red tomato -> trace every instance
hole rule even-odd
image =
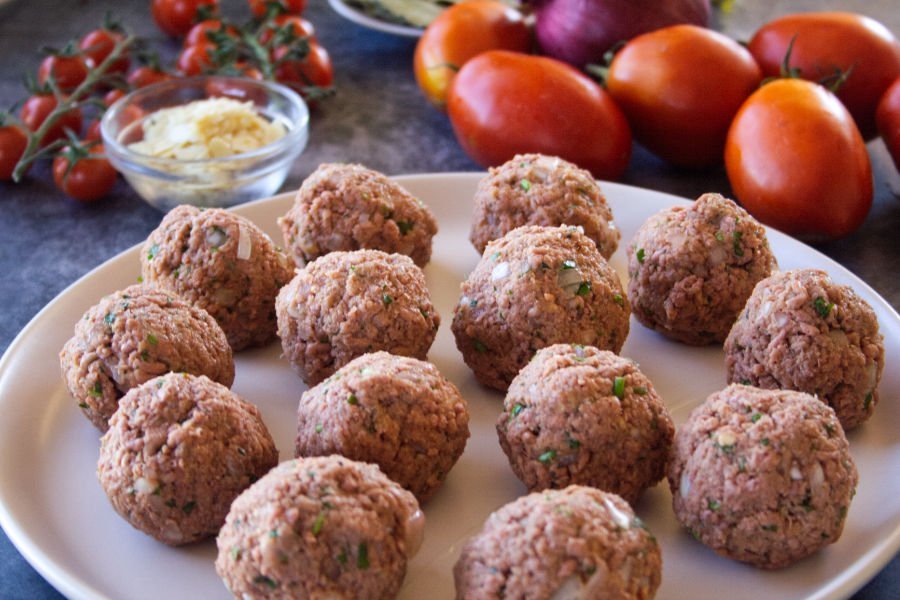
[[[728,177],[736,197],[747,210],[762,222],[793,235],[811,240],[834,239],[849,235],[861,225],[871,207],[873,196],[872,171],[865,144],[850,114],[837,98],[820,85],[800,79],[779,79],[766,84],[748,98],[737,114],[728,133],[725,152],[725,163]]]
[[[301,17],[292,15],[281,15],[274,18],[271,26],[266,26],[259,35],[259,40],[261,44],[266,45],[271,41],[278,29],[286,29],[292,33],[295,37],[308,37],[312,42],[315,38],[315,29],[312,23]]]
[[[116,181],[116,171],[105,157],[88,157],[77,160],[73,166],[69,168],[70,159],[66,156],[68,149],[64,149],[62,154],[54,158],[52,168],[54,180],[57,187],[67,195],[82,202],[89,202],[97,200],[105,196],[109,193]],[[102,154],[104,150],[101,143],[90,148],[90,154]]]
[[[750,41],[748,48],[761,67],[765,76],[778,76],[786,54],[793,39],[789,68],[798,69],[800,78],[817,81],[833,77],[839,72],[850,73],[846,81],[836,93],[852,114],[864,137],[869,138],[875,135],[876,129],[874,117],[877,104],[886,89],[900,73],[900,44],[892,33],[877,21],[857,14],[837,12],[821,12],[790,15],[769,22],[756,32]]]
[[[42,85],[47,83],[52,74],[58,88],[64,92],[70,92],[83,82],[88,73],[88,68],[83,58],[79,55],[70,56],[60,55],[49,55],[41,62],[38,73],[38,80]]]
[[[110,107],[119,99],[126,95],[126,91],[118,88],[114,88],[106,93],[104,97],[103,102],[106,107]]]
[[[124,34],[100,28],[89,32],[82,37],[79,44],[84,60],[88,67],[95,68],[103,62],[115,48],[116,44],[124,41]],[[131,62],[128,55],[123,53],[109,66],[108,73],[126,73]]]
[[[215,50],[215,46],[208,42],[184,48],[178,56],[176,64],[178,70],[185,76],[194,76],[202,74],[213,67],[212,55]]]
[[[416,46],[413,65],[415,77],[419,87],[430,102],[442,110],[446,108],[447,96],[452,80],[465,62],[484,51],[497,49],[527,53],[532,45],[532,36],[521,12],[505,3],[495,0],[473,0],[453,5],[441,13],[426,29]]]
[[[174,37],[180,37],[186,35],[197,20],[198,10],[201,6],[206,6],[215,13],[218,8],[218,0],[152,0],[151,8],[153,17],[158,27],[165,33]]]
[[[597,178],[616,179],[622,175],[629,161],[631,149],[631,133],[624,115],[611,98],[599,85],[569,65],[553,59],[493,49],[478,55],[463,66],[452,83],[448,98],[448,113],[458,141],[469,156],[484,167],[500,165],[520,153],[534,152],[558,156],[592,172]]]
[[[28,98],[21,108],[20,117],[23,123],[32,131],[36,131],[41,126],[48,116],[58,105],[56,98],[49,94],[35,94]],[[66,128],[76,133],[80,132],[82,125],[82,112],[76,108],[62,114],[58,121],[47,131],[41,141],[41,145],[46,146],[54,141],[66,138]]]
[[[130,73],[127,78],[127,82],[131,88],[138,89],[156,83],[169,80],[173,78],[171,74],[161,70],[148,66],[141,66]]]
[[[900,171],[900,77],[898,77],[885,93],[877,108],[876,115],[876,120],[879,132],[893,159],[896,168]]]
[[[87,141],[100,141],[102,137],[100,126],[101,122],[99,118],[91,121],[88,126],[84,138]]]
[[[288,14],[299,15],[304,11],[306,4],[306,0],[277,0],[277,4]],[[270,4],[274,3],[273,0],[247,0],[254,17],[259,18],[265,17]]]
[[[247,80],[262,81],[264,78],[261,72],[254,66],[244,63],[240,63],[235,66],[235,77],[213,77],[205,85],[206,94],[210,97],[227,97],[239,100],[243,102],[250,101],[258,105],[265,105],[267,96],[266,92],[254,86]]]
[[[20,128],[12,125],[0,126],[0,181],[10,181],[16,165],[23,155],[27,145],[28,139],[26,133]]]
[[[721,164],[729,125],[743,102],[760,85],[761,71],[748,51],[732,39],[711,30],[691,25],[676,25],[639,36],[628,42],[612,61],[607,78],[607,89],[628,119],[636,139],[652,152],[674,165],[695,168]]]
[[[296,87],[302,92],[303,88],[311,86],[330,87],[334,79],[332,62],[326,49],[312,40],[309,44],[309,52],[303,60],[286,60],[277,66],[275,74],[277,81]],[[289,49],[283,46],[275,49],[274,58],[277,61],[283,60]]]
[[[184,47],[205,43],[213,43],[207,34],[211,33],[223,33],[230,36],[235,37],[239,36],[239,31],[233,26],[224,24],[220,19],[208,19],[198,23],[191,28],[185,38],[184,43]]]

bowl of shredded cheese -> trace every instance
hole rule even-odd
[[[293,163],[306,146],[309,129],[309,111],[304,101],[296,92],[280,84],[237,77],[206,76],[172,80],[141,88],[122,98],[107,110],[101,122],[101,134],[110,161],[143,199],[165,212],[181,203],[204,207],[225,207],[273,195],[283,184]]]

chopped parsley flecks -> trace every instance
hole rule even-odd
[[[367,544],[364,542],[359,544],[358,548],[357,561],[357,568],[362,569],[368,569],[370,565],[370,561],[369,561]]]
[[[315,431],[317,434],[322,432],[323,431],[323,427],[322,424],[316,424],[315,427]]]
[[[863,406],[864,410],[868,410],[873,400],[873,392],[869,392],[865,397]]]
[[[725,238],[723,232],[721,231],[716,231],[715,235],[715,239],[720,242],[724,242]]]
[[[401,235],[406,235],[412,230],[414,226],[414,222],[410,221],[398,221],[397,224],[400,231]]]
[[[624,306],[624,298],[621,294],[617,293],[616,292],[613,296],[613,300],[616,304],[620,306]]]
[[[153,244],[148,250],[147,255],[147,260],[152,262],[159,252],[159,248],[157,244]]]
[[[311,531],[314,536],[318,536],[321,532],[325,522],[325,512],[320,512],[313,523],[311,529]]]
[[[721,506],[721,504],[716,500],[708,497],[707,502],[707,508],[710,510],[714,511],[718,511]]]
[[[571,259],[570,259],[563,261],[562,268],[562,270],[566,270],[575,269],[577,266],[575,261]]]
[[[520,403],[516,403],[513,408],[511,412],[511,418],[515,418],[516,417],[526,408],[525,405],[524,405]]]
[[[742,238],[742,232],[736,230],[733,234],[733,251],[735,255],[740,257],[744,255],[744,250],[741,244]]]
[[[146,335],[146,340],[149,344],[154,346],[158,344],[158,338],[154,335],[151,333]]]
[[[392,296],[388,294],[384,294],[382,298],[383,303],[386,307],[392,304],[394,300],[393,300]]]
[[[253,580],[254,584],[263,585],[272,589],[276,589],[278,585],[276,581],[269,577],[264,575],[258,575]]]
[[[473,344],[476,351],[483,354],[483,353],[487,352],[487,348],[484,343],[477,339],[473,339]]]
[[[98,380],[92,387],[89,391],[89,395],[96,397],[102,397],[102,385]]]
[[[552,449],[548,449],[539,456],[538,459],[540,462],[546,465],[556,458],[557,454],[556,450]]]
[[[635,394],[642,396],[647,394],[648,392],[647,388],[642,386],[634,386],[632,389]]]
[[[620,400],[624,398],[625,390],[625,378],[618,376],[614,378],[613,389],[613,394]]]
[[[639,264],[643,264],[645,259],[645,251],[643,248],[639,248],[636,252],[636,257]]]
[[[526,192],[530,191],[531,187],[531,182],[528,180],[524,178],[520,180],[519,185],[522,190]]]
[[[352,393],[348,396],[347,401],[347,403],[351,405],[357,405],[358,403],[358,399],[356,395]]]
[[[813,305],[815,310],[818,315],[823,318],[827,318],[831,312],[835,304],[827,302],[823,297],[818,297],[814,300]]]
[[[104,319],[104,323],[107,325],[112,325],[115,319],[115,314],[111,312],[105,315]]]
[[[581,283],[576,291],[576,295],[581,296],[586,296],[590,293],[592,288],[590,281],[583,281]]]
[[[186,514],[190,514],[196,507],[196,502],[194,501],[189,501],[182,506],[182,511]]]
[[[751,422],[754,423],[758,422],[762,417],[762,413],[754,413],[750,418]]]

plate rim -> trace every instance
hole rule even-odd
[[[0,480],[0,524],[10,541],[32,567],[65,597],[90,599],[107,598],[106,594],[77,573],[55,563],[46,551],[32,540],[20,522],[15,519],[9,509],[6,498],[11,493]],[[849,596],[865,585],[890,562],[900,549],[900,521],[894,530],[853,560],[850,566],[810,596],[807,600],[821,600]],[[0,358],[0,392],[9,376],[14,358],[33,330],[40,326],[49,313],[58,308],[59,303],[86,280],[94,276],[99,271],[107,269],[113,262],[127,259],[129,255],[138,253],[143,242],[139,242],[108,258],[76,279],[62,290],[36,313],[14,338]],[[857,275],[815,248],[770,227],[766,226],[767,236],[773,236],[783,243],[796,244],[815,254],[817,260],[825,264],[823,268],[836,268],[853,280],[855,289],[864,288],[870,301],[874,299],[895,322],[900,325],[900,316],[890,303]],[[411,173],[389,176],[402,185],[410,181],[451,180],[470,181],[485,176],[485,171],[455,171],[451,172]],[[622,183],[599,180],[605,195],[616,189],[634,193],[654,195],[670,203],[690,204],[691,200],[674,194]],[[295,195],[296,191],[288,191],[229,208],[234,212],[243,214],[262,204],[287,201]]]
[[[425,30],[409,25],[404,25],[377,19],[351,6],[342,0],[328,0],[329,4],[334,11],[344,18],[361,26],[386,33],[409,38],[420,38]]]

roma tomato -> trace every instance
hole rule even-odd
[[[26,133],[16,126],[12,125],[0,126],[0,181],[10,181],[16,165],[23,155],[27,145],[28,139]]]
[[[873,199],[872,171],[865,144],[850,114],[835,96],[820,85],[800,79],[779,79],[766,84],[747,99],[736,116],[727,136],[725,155],[726,171],[733,190],[740,203],[760,221],[790,234],[813,241],[842,238],[850,234],[860,226],[868,213]]]
[[[876,134],[875,113],[878,102],[886,89],[900,73],[900,43],[888,29],[875,20],[858,14],[839,12],[821,12],[790,15],[773,20],[756,32],[749,43],[748,48],[761,67],[765,76],[778,76],[793,39],[789,67],[796,70],[801,78],[816,81],[832,79],[840,72],[849,74],[845,82],[837,91],[837,95],[851,113],[864,136],[868,139]]]
[[[607,89],[626,116],[636,139],[652,152],[674,165],[695,168],[721,164],[729,125],[743,102],[759,85],[762,78],[760,69],[749,52],[735,41],[715,31],[691,25],[676,25],[639,36],[629,41],[613,59],[607,75]]]
[[[48,116],[57,106],[57,99],[51,94],[35,94],[28,98],[21,108],[20,117],[23,123],[32,131],[36,131],[41,126]],[[41,140],[41,145],[45,146],[57,140],[65,138],[67,129],[77,134],[81,129],[83,120],[81,110],[76,108],[62,114],[58,120],[46,133]]]
[[[558,156],[588,170],[598,178],[617,179],[623,174],[631,154],[631,133],[624,115],[611,98],[600,86],[571,66],[554,59],[499,50],[491,50],[472,58],[461,69],[452,83],[448,98],[448,112],[456,137],[463,148],[476,162],[485,167],[502,164],[517,154],[532,152]]]
[[[67,195],[82,202],[89,202],[97,200],[105,196],[109,193],[116,181],[116,172],[107,159],[100,156],[79,157],[70,168],[70,150],[66,148],[63,153],[54,158],[52,169],[54,180],[57,187]],[[103,154],[103,145],[97,144],[90,149],[91,154]]]
[[[151,9],[152,15],[158,27],[165,33],[174,37],[182,37],[188,33],[198,18],[198,10],[204,5],[211,11],[216,12],[218,7],[218,0],[152,0]]]
[[[885,93],[877,108],[876,115],[877,126],[881,136],[891,155],[896,168],[900,171],[900,77],[898,77]]]
[[[83,58],[79,55],[52,54],[45,57],[39,66],[38,79],[41,84],[46,84],[52,75],[60,91],[71,92],[84,81],[88,73],[88,68]]]
[[[276,44],[284,43],[288,37],[298,38],[307,37],[310,41],[315,40],[315,29],[311,22],[301,17],[293,15],[281,15],[276,17],[272,20],[271,24],[266,26],[259,34],[259,42],[264,45],[268,45],[280,30],[285,33],[289,32],[289,35],[282,34],[282,39],[274,42]]]
[[[95,68],[101,64],[112,52],[117,44],[124,40],[123,34],[103,28],[99,28],[89,32],[82,37],[79,44],[84,60],[88,67]],[[130,58],[123,52],[110,66],[108,72],[125,74],[130,64]]]
[[[194,25],[187,34],[184,41],[184,47],[200,44],[204,44],[213,43],[208,34],[211,33],[219,33],[231,36],[235,38],[239,36],[239,32],[234,26],[226,25],[219,19],[207,19]]]
[[[505,50],[527,53],[532,45],[532,36],[521,12],[498,0],[472,0],[456,4],[445,10],[428,26],[417,43],[414,55],[414,74],[419,87],[432,104],[443,110],[446,105],[448,91],[453,78],[466,61],[487,50]]]
[[[265,17],[270,4],[277,2],[280,6],[287,14],[300,15],[304,11],[306,4],[306,0],[247,0],[253,16],[259,19]]]

